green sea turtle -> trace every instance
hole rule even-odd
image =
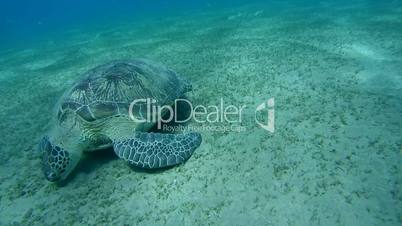
[[[161,168],[171,166],[185,162],[201,143],[201,135],[195,132],[171,134],[147,132],[155,125],[155,121],[149,120],[142,120],[151,112],[151,118],[155,118],[157,112],[153,111],[143,102],[134,101],[140,99],[151,99],[159,105],[172,105],[177,98],[181,98],[185,93],[191,90],[191,85],[176,73],[161,65],[148,60],[139,59],[119,60],[101,65],[85,73],[82,79],[63,95],[57,105],[57,112],[53,129],[41,139],[39,147],[43,154],[42,161],[43,172],[49,181],[55,181],[64,180],[76,166],[85,151],[95,151],[112,147],[117,156],[138,167],[149,169]]]

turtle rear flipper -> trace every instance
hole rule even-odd
[[[123,140],[118,140],[112,143],[115,152],[119,157],[136,166],[141,168],[152,169],[161,168],[176,165],[185,162],[191,156],[194,151],[201,143],[202,139],[200,133],[167,134],[152,133],[136,133],[133,137]]]

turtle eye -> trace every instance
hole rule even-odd
[[[60,179],[60,176],[57,176],[56,173],[52,172],[49,172],[45,174],[47,181],[48,179],[51,183],[52,182],[56,181]]]

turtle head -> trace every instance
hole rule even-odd
[[[45,136],[40,140],[39,148],[42,153],[42,169],[46,179],[52,182],[63,180],[67,177],[77,164],[79,159],[74,158],[74,155],[69,151],[68,151],[61,146],[51,142],[49,137]]]

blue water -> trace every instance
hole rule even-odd
[[[0,27],[1,31],[0,44],[0,48],[8,48],[17,45],[22,45],[28,41],[45,39],[51,37],[55,38],[64,31],[71,28],[85,26],[87,30],[106,24],[120,23],[130,21],[139,22],[147,18],[161,18],[205,11],[217,10],[217,11],[253,3],[258,4],[261,9],[270,10],[273,12],[280,12],[290,6],[303,8],[307,7],[312,9],[326,5],[332,8],[341,7],[347,7],[351,2],[345,0],[339,1],[328,0],[324,1],[293,0],[289,1],[275,1],[269,0],[265,1],[251,0],[221,0],[217,1],[195,0],[189,1],[177,0],[169,1],[157,0],[153,1],[139,0],[132,1],[128,0],[124,0],[112,1],[102,0],[94,2],[90,1],[80,1],[76,0],[68,1],[60,1],[44,0],[39,3],[34,1],[24,0],[17,0],[15,1],[5,0],[0,2]],[[400,1],[385,1],[361,0],[359,1],[353,1],[352,4],[364,4],[369,11],[386,10],[401,4]]]
[[[138,0],[133,1],[127,0],[110,1],[102,0],[96,2],[75,0],[69,1],[58,1],[46,0],[39,3],[34,1],[25,0],[9,1],[0,1],[0,28],[2,34],[0,38],[0,47],[6,48],[12,45],[20,45],[29,41],[42,39],[56,36],[67,29],[79,26],[86,26],[88,30],[92,30],[91,26],[99,26],[103,24],[109,25],[115,23],[120,23],[128,21],[140,21],[149,18],[162,18],[171,15],[180,15],[197,11],[233,7],[247,3],[251,1],[238,0],[228,1],[204,1],[200,0],[190,1],[168,1],[158,0],[154,1]]]

